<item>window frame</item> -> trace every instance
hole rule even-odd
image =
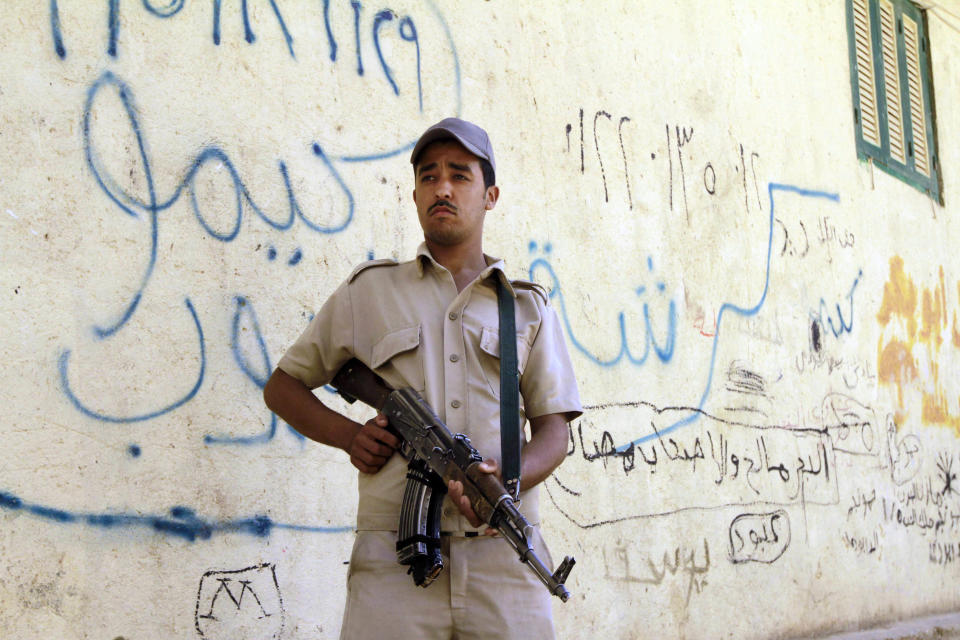
[[[926,12],[909,0],[861,0],[869,9],[869,27],[877,121],[880,145],[875,145],[864,136],[861,108],[861,90],[857,62],[857,46],[854,17],[854,0],[847,0],[847,25],[850,67],[857,154],[859,159],[869,162],[928,195],[940,204],[944,205],[936,133],[936,114]],[[881,31],[880,2],[889,2],[893,8],[897,74],[904,148],[907,162],[900,162],[891,152],[891,148],[886,86]],[[923,133],[926,144],[929,177],[916,167],[914,130],[916,125],[911,114],[908,61],[903,22],[904,14],[916,24],[917,34],[919,77],[925,129]]]

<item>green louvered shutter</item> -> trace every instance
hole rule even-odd
[[[909,0],[847,0],[851,76],[858,156],[930,195],[942,204],[943,200],[937,165],[934,107],[925,14]]]

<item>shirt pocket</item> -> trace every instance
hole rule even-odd
[[[413,326],[392,330],[380,338],[372,347],[370,367],[390,385],[396,388],[408,386],[422,392],[425,388],[422,356],[420,348],[421,336],[421,328],[419,324]]]
[[[483,326],[481,333],[479,348],[482,353],[480,358],[482,371],[490,390],[496,398],[500,398],[500,334],[498,328]],[[530,351],[530,347],[525,338],[517,335],[517,351],[518,371],[519,377],[523,374]]]

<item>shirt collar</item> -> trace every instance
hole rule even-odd
[[[484,258],[488,266],[479,274],[478,279],[484,280],[493,276],[500,280],[505,286],[507,290],[515,299],[517,295],[511,282],[505,272],[505,262],[501,259],[484,254]],[[416,262],[419,277],[423,277],[426,267],[444,268],[435,261],[427,246],[423,241],[418,248]]]

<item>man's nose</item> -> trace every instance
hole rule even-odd
[[[444,177],[438,180],[436,184],[435,195],[436,199],[447,199],[452,193],[452,183],[448,178]]]

